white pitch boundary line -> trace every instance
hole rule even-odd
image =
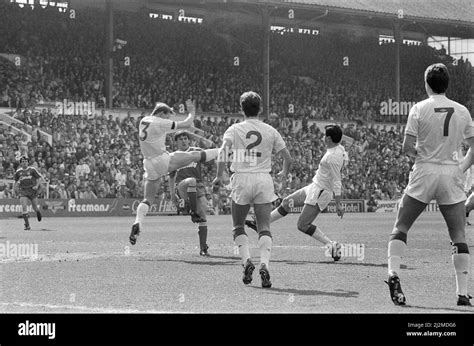
[[[44,304],[40,304],[24,302],[13,302],[9,303],[0,303],[3,306],[15,306],[31,308],[36,308],[59,309],[63,309],[80,310],[80,312],[89,313],[87,312],[106,313],[165,313],[169,313],[173,311],[169,311],[147,310],[125,309],[103,308],[93,308],[85,306],[75,305],[64,305]]]

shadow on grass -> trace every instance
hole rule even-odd
[[[281,288],[275,287],[269,288],[265,288],[253,286],[250,286],[250,288],[269,291],[269,293],[276,292],[274,293],[290,294],[304,296],[330,296],[344,298],[355,298],[359,297],[359,292],[355,291],[349,291],[341,289],[335,289],[333,292],[316,290],[310,290],[287,288]]]
[[[330,261],[326,261],[312,262],[314,263],[327,264],[344,265],[363,266],[374,267],[387,268],[389,264],[385,263],[367,263],[359,261],[357,262],[344,262],[343,260],[338,262]],[[415,270],[416,268],[411,267],[407,267],[407,266],[402,264],[400,267],[401,269],[410,270]]]
[[[31,228],[33,229],[26,231],[26,230],[23,232],[53,232],[58,230],[48,229],[43,228],[39,229],[35,229]]]
[[[174,259],[152,258],[141,258],[137,260],[139,261],[165,262],[173,262],[189,264],[196,265],[207,265],[211,266],[230,265],[238,265],[240,259],[239,257],[223,256],[212,256],[207,257],[198,257],[201,258],[205,258],[208,260],[200,260],[192,261],[194,260]],[[228,261],[214,261],[214,259],[224,259]]]

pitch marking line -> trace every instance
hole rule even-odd
[[[79,312],[90,313],[88,312],[103,313],[163,313],[168,313],[173,311],[144,310],[126,309],[102,308],[93,308],[85,306],[73,305],[63,305],[45,304],[41,304],[22,302],[12,302],[10,303],[0,303],[3,307],[13,306],[25,308],[33,308],[61,309],[79,310]]]

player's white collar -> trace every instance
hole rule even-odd
[[[337,145],[331,148],[328,148],[327,151],[331,151],[329,150],[333,151],[337,149],[338,147],[342,147],[340,146],[342,145],[338,144]]]

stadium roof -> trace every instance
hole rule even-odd
[[[314,22],[315,18],[320,22],[336,24],[348,24],[392,30],[394,23],[402,24],[402,31],[420,32],[430,36],[445,36],[465,38],[474,38],[474,0],[468,0],[109,0],[118,8],[141,9],[146,8],[153,9],[162,6],[179,8],[184,6],[201,10],[241,12],[247,16],[258,16],[260,12],[255,9],[260,6],[268,6],[271,10],[271,17],[275,19],[288,19],[288,9],[295,9],[297,19],[308,22]],[[106,0],[71,0],[72,4],[79,5],[94,4],[94,6],[104,5]],[[400,18],[401,11],[404,18]]]
[[[394,17],[398,16],[400,10],[402,10],[404,16],[410,19],[421,18],[435,19],[444,21],[463,22],[469,25],[474,25],[474,2],[471,0],[275,0],[262,0],[260,2],[294,4],[299,5],[320,6],[358,11],[375,14],[390,15]]]

